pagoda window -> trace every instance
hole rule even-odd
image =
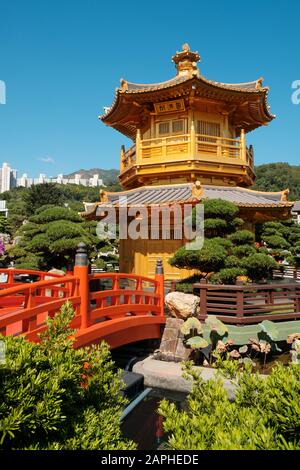
[[[197,133],[201,135],[201,141],[208,142],[215,142],[215,139],[213,139],[202,137],[205,135],[212,137],[220,137],[221,135],[221,128],[220,123],[215,122],[211,122],[199,120],[197,122]]]
[[[161,135],[165,134],[169,134],[170,132],[170,122],[163,122],[159,123],[159,134]]]
[[[158,131],[159,135],[163,135],[178,134],[184,133],[185,124],[184,119],[179,119],[181,120],[176,120],[160,122],[158,125]]]
[[[183,119],[181,120],[172,121],[172,133],[184,133],[184,121]]]

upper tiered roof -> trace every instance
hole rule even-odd
[[[110,108],[106,108],[106,112],[99,117],[106,124],[113,127],[134,140],[136,133],[136,129],[140,127],[143,113],[153,111],[153,104],[159,102],[181,97],[187,99],[192,95],[193,99],[200,98],[222,102],[226,105],[229,111],[233,125],[248,132],[260,126],[269,123],[275,116],[271,114],[267,101],[269,88],[264,86],[262,78],[244,83],[228,84],[210,80],[200,74],[197,63],[200,59],[199,53],[190,51],[189,46],[185,44],[182,51],[176,53],[171,60],[176,64],[177,72],[176,76],[164,82],[149,84],[132,83],[122,79],[120,87],[116,89],[115,98]]]

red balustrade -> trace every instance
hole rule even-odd
[[[82,346],[104,339],[113,347],[147,338],[159,338],[161,334],[161,325],[165,323],[164,314],[164,279],[161,266],[154,279],[130,274],[114,273],[89,274],[84,251],[83,254],[84,262],[80,261],[74,268],[74,275],[59,276],[55,274],[26,270],[1,270],[0,273],[8,273],[7,281],[0,286],[0,335],[23,335],[33,341],[39,341],[38,334],[46,329],[46,318],[53,317],[66,301],[71,302],[75,310],[75,315],[71,323],[71,327],[77,330],[75,347]],[[17,278],[19,274],[37,275],[40,280],[30,283],[20,283]],[[54,279],[45,280],[45,276],[50,276]]]

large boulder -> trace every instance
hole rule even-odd
[[[187,294],[179,292],[171,292],[166,295],[165,300],[165,304],[169,311],[172,317],[183,319],[185,320],[189,317],[196,316],[199,311],[200,298],[197,296],[191,294]]]

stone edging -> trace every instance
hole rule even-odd
[[[187,393],[191,392],[192,381],[184,379],[182,376],[182,363],[169,362],[157,360],[150,356],[145,359],[136,363],[133,367],[132,371],[144,375],[144,385],[148,387],[157,388]],[[217,370],[212,368],[204,368],[199,366],[195,366],[195,370],[199,371],[199,373],[204,381],[207,381],[216,375]],[[227,390],[229,399],[234,399],[234,385],[229,380],[224,378],[223,381],[225,389]]]

